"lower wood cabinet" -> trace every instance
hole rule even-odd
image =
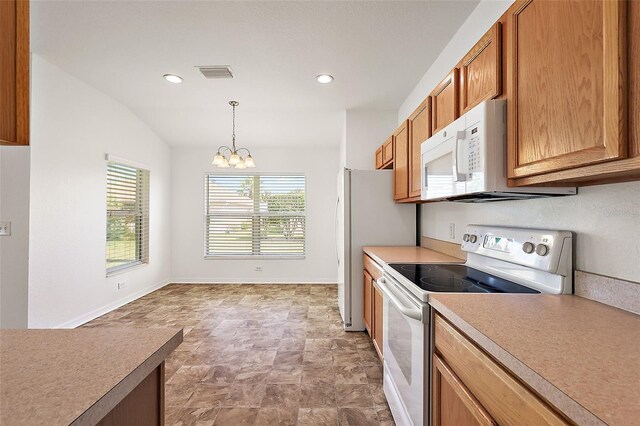
[[[373,304],[373,323],[374,321],[373,330],[373,343],[376,350],[381,360],[383,356],[383,297],[380,291],[374,285]]]
[[[509,425],[523,424],[532,425],[569,425],[565,418],[546,403],[536,394],[523,384],[444,319],[440,315],[436,315],[434,325],[435,354],[433,358],[432,413],[434,425],[490,425],[494,424]]]
[[[365,269],[364,274],[363,288],[364,300],[364,306],[363,310],[364,314],[364,324],[367,331],[370,336],[372,336],[372,318],[373,312],[372,295],[374,291],[372,277]]]
[[[363,289],[364,303],[364,321],[366,329],[372,339],[373,344],[380,358],[382,359],[383,315],[383,299],[382,295],[375,285],[375,281],[383,275],[382,267],[371,258],[364,253]]]
[[[498,425],[484,408],[460,380],[442,360],[439,356],[433,355],[433,390],[432,394],[433,402],[433,426],[461,425],[469,426],[482,425]]]
[[[99,426],[122,426],[155,425],[160,426],[164,425],[164,385],[165,379],[163,362],[154,370],[101,420],[96,424]]]

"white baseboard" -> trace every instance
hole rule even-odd
[[[302,281],[298,280],[294,281],[283,281],[275,280],[263,281],[241,280],[218,280],[207,278],[174,278],[169,282],[173,284],[283,284],[287,285],[292,284],[298,284],[337,285],[337,281]]]
[[[74,328],[94,319],[109,312],[135,300],[143,296],[163,287],[172,282],[169,278],[140,290],[125,297],[79,316],[73,319],[53,327],[51,328]]]

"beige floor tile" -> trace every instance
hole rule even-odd
[[[336,426],[338,422],[337,408],[300,408],[298,412],[298,425],[303,426]]]

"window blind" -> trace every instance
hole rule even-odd
[[[305,257],[305,185],[305,175],[256,175],[206,174],[205,179],[205,257],[226,256]]]
[[[107,275],[144,263],[148,263],[149,257],[149,173],[150,171],[114,162],[108,162],[107,173],[107,222],[106,263]]]

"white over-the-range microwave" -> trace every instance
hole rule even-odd
[[[507,187],[506,135],[506,100],[491,100],[483,102],[466,113],[445,128],[439,131],[421,144],[422,168],[421,172],[422,183],[421,200],[446,200],[468,202],[480,202],[568,195],[573,195],[577,193],[576,187]]]

